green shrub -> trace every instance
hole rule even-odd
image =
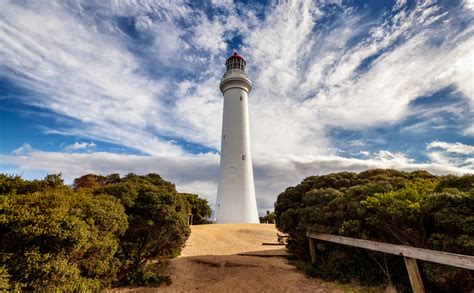
[[[119,264],[115,256],[119,246],[118,238],[125,230],[127,226],[127,220],[122,206],[114,198],[102,196],[98,198],[88,194],[80,193],[73,193],[64,189],[52,190],[20,195],[12,195],[0,197],[0,250],[2,254],[1,264],[6,267],[11,277],[11,281],[14,286],[26,290],[94,290],[104,287],[114,280]]]
[[[195,223],[202,223],[209,216],[210,208],[206,201],[193,194],[179,194],[172,183],[166,181],[156,174],[141,176],[130,174],[122,178],[117,173],[107,176],[88,174],[74,180],[73,189],[65,185],[60,175],[49,175],[43,180],[24,180],[17,176],[0,174],[0,289],[50,291],[96,291],[114,284],[148,285],[168,284],[172,281],[164,272],[166,260],[179,255],[190,233],[187,223],[188,215],[192,212],[195,216]]]
[[[122,178],[119,182],[107,184],[95,191],[96,195],[107,194],[114,196],[125,206],[129,227],[120,238],[120,248],[118,256],[121,262],[119,277],[120,284],[132,282],[137,285],[139,280],[143,280],[143,285],[149,282],[145,268],[151,260],[172,258],[179,255],[190,233],[187,221],[191,208],[185,197],[178,194],[173,184],[164,180],[158,174],[150,174],[143,176],[130,174]],[[155,283],[161,280],[166,283],[168,278],[164,276],[154,276]]]
[[[163,271],[164,264],[158,263],[150,263],[152,264],[147,264],[139,267],[134,270],[127,272],[125,283],[132,285],[138,285],[143,286],[152,285],[154,286],[164,284],[169,285],[173,282],[170,277],[165,275]]]
[[[265,216],[259,217],[259,222],[261,223],[265,223],[274,224],[275,222],[275,213],[273,212],[267,211]]]
[[[474,255],[474,176],[434,176],[424,171],[406,172],[391,170],[370,170],[359,174],[345,172],[320,176],[312,176],[305,179],[297,186],[288,188],[278,196],[275,208],[277,228],[289,234],[288,249],[299,262],[309,262],[309,250],[305,233],[309,231],[339,235],[390,243],[407,245],[470,255]],[[400,291],[407,291],[410,287],[402,257],[373,252],[320,241],[317,247],[318,263],[302,266],[311,274],[328,279],[344,281],[356,281],[369,285],[374,285],[393,282]],[[427,290],[464,291],[468,292],[473,289],[472,281],[474,275],[471,271],[424,262],[420,262],[421,273]]]
[[[0,267],[0,290],[8,290],[10,287],[9,283],[10,277],[7,270],[6,269],[2,264]]]

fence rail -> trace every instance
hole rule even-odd
[[[360,239],[327,234],[306,232],[306,236],[308,237],[311,258],[312,262],[316,262],[317,259],[315,247],[315,240],[325,241],[381,252],[403,256],[406,264],[407,270],[412,288],[414,293],[424,292],[424,288],[418,268],[416,259],[463,268],[471,270],[474,270],[474,256],[464,255],[439,251],[419,248],[409,246],[392,244],[374,241]]]

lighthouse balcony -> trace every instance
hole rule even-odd
[[[247,70],[237,69],[228,69],[223,76],[222,79],[230,78],[235,77],[247,78],[248,80],[248,75],[246,71]]]

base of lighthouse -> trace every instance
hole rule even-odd
[[[241,197],[241,201],[234,200],[234,197],[229,196],[228,198],[224,197],[220,202],[218,202],[216,223],[259,223],[259,219],[255,202],[255,198],[252,200],[249,196],[246,200]]]
[[[259,223],[259,220],[254,189],[253,174],[236,174],[244,170],[232,166],[221,171],[217,201],[216,220],[217,223]]]

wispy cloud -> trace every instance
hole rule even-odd
[[[427,145],[427,149],[439,148],[445,150],[446,152],[467,155],[474,155],[474,146],[468,145],[463,144],[458,142],[454,143],[450,143],[441,141],[433,141]]]
[[[1,13],[0,36],[2,43],[0,54],[2,61],[0,75],[9,78],[18,84],[39,93],[24,102],[49,109],[57,113],[77,119],[83,123],[81,129],[93,137],[125,143],[129,146],[150,152],[171,153],[179,152],[179,147],[162,141],[144,130],[150,125],[147,116],[165,111],[164,105],[165,101],[156,98],[156,94],[164,91],[166,80],[154,80],[140,73],[140,64],[132,54],[114,37],[99,31],[98,27],[90,27],[86,20],[80,18],[62,5],[34,4],[29,7],[23,5],[5,2]]]
[[[461,143],[458,142],[452,143],[441,141],[433,141],[428,143],[426,147],[428,151],[427,155],[432,161],[437,163],[463,167],[474,170],[474,161],[471,159],[474,155],[474,146]]]
[[[472,126],[469,126],[463,130],[462,134],[468,136],[474,136],[474,125],[470,125]]]
[[[410,11],[402,5],[390,18],[375,19],[372,23],[365,23],[364,16],[349,10],[341,12],[343,20],[329,27],[313,32],[319,26],[318,15],[309,5],[286,4],[289,7],[279,7],[272,12],[261,29],[249,37],[249,48],[258,63],[257,83],[267,85],[256,94],[267,103],[272,100],[278,101],[282,108],[288,108],[288,101],[297,111],[290,116],[301,116],[301,122],[313,125],[335,126],[353,129],[371,127],[385,123],[394,123],[406,117],[409,103],[421,96],[435,92],[449,85],[454,85],[469,99],[474,99],[471,80],[473,72],[472,68],[473,28],[461,30],[452,23],[455,11],[443,12],[434,4],[423,4]],[[360,41],[350,45],[356,39]]]
[[[465,0],[464,3],[464,7],[471,10],[474,10],[474,1],[472,0]]]
[[[64,147],[64,150],[69,151],[74,151],[86,149],[95,147],[96,145],[95,143],[91,142],[90,143],[84,142],[75,142],[74,144],[68,145]]]
[[[453,84],[468,99],[474,101],[472,82],[472,55],[474,29],[470,26],[463,28],[455,19],[473,17],[459,7],[444,12],[435,2],[428,2],[409,9],[404,1],[400,1],[389,14],[367,21],[364,12],[340,6],[330,12],[323,9],[323,3],[307,1],[277,3],[268,7],[263,18],[257,18],[251,9],[229,3],[213,2],[215,13],[212,17],[203,10],[183,2],[164,3],[156,1],[123,1],[87,2],[71,1],[54,4],[23,4],[5,2],[0,30],[3,45],[0,52],[3,62],[0,74],[40,93],[36,98],[25,101],[77,119],[82,123],[81,127],[61,130],[64,132],[118,143],[152,154],[182,154],[182,148],[171,141],[176,138],[218,149],[222,99],[217,87],[222,71],[223,58],[228,50],[228,41],[236,35],[242,38],[242,49],[248,58],[255,87],[250,104],[254,153],[258,155],[325,154],[338,145],[327,134],[327,129],[333,127],[359,129],[402,120],[407,116],[409,102]],[[129,46],[135,37],[143,46]],[[126,18],[126,26],[117,22],[117,17]],[[339,21],[326,23],[328,17],[336,17]],[[149,68],[147,62],[157,67]]]

